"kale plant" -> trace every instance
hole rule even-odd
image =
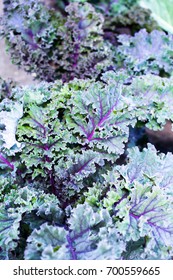
[[[151,144],[141,152],[136,146],[127,149],[129,140],[129,126],[134,127],[138,121],[153,129],[161,129],[168,118],[173,120],[171,100],[173,95],[172,78],[163,78],[150,74],[130,79],[126,71],[108,71],[102,76],[100,81],[93,79],[75,79],[67,83],[59,81],[52,83],[43,82],[37,85],[20,88],[16,87],[11,89],[11,94],[6,96],[2,95],[0,106],[0,139],[1,143],[0,158],[0,249],[0,259],[136,259],[171,259],[173,254],[173,243],[172,182],[172,166],[173,158],[172,154],[159,154]],[[123,164],[119,165],[117,161],[123,153],[125,157]]]
[[[113,56],[109,43],[104,41],[103,36],[103,25],[104,19],[101,13],[96,12],[93,6],[88,3],[72,3],[65,8],[66,17],[60,12],[52,9],[48,9],[44,4],[37,0],[30,0],[26,2],[22,0],[18,0],[12,1],[8,0],[4,0],[5,7],[4,11],[5,13],[2,22],[3,27],[0,35],[5,38],[8,50],[11,56],[12,62],[23,68],[28,72],[34,73],[36,77],[42,80],[51,81],[60,78],[64,81],[72,80],[74,77],[81,78],[87,78],[96,77],[105,69],[111,65],[112,56]]]

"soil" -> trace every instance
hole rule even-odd
[[[159,131],[155,131],[147,129],[146,130],[147,135],[148,137],[148,141],[153,144],[154,144],[156,148],[160,151],[164,153],[171,152],[173,152],[173,133],[172,128],[173,124],[169,121],[168,120],[163,130]]]

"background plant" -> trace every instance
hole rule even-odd
[[[162,31],[155,30],[150,33],[143,29],[136,33],[133,37],[129,35],[121,35],[117,38],[121,44],[117,50],[117,54],[119,54],[120,59],[125,67],[130,70],[131,75],[138,74],[136,75],[147,73],[153,73],[162,76],[168,76],[172,75],[173,57],[173,51],[172,34],[166,34]]]
[[[140,5],[145,8],[149,9],[152,13],[153,18],[155,19],[162,28],[168,32],[173,33],[173,29],[172,12],[172,4],[173,4],[172,0],[166,0],[162,1],[150,0],[148,1],[144,0],[140,0]]]
[[[4,27],[2,30],[2,36],[5,37],[8,51],[10,52],[13,63],[23,67],[26,71],[35,73],[36,77],[42,80],[52,81],[60,77],[65,81],[73,79],[75,77],[89,77],[96,76],[111,63],[112,56],[109,44],[103,40],[103,17],[100,13],[96,12],[93,6],[87,3],[72,3],[66,7],[66,17],[58,11],[48,9],[47,7],[40,2],[31,0],[26,3],[20,0],[14,1],[4,1],[5,5],[5,14],[2,20]]]
[[[4,15],[1,21],[2,30],[1,37],[5,38],[8,53],[10,53],[12,62],[27,71],[33,73],[35,77],[41,80],[52,81],[60,78],[64,81],[68,81],[76,78],[85,78],[99,77],[102,72],[109,69],[116,69],[115,45],[117,45],[117,35],[121,33],[133,33],[144,27],[149,31],[158,27],[151,17],[149,12],[139,6],[135,6],[138,1],[97,1],[91,4],[84,1],[54,1],[50,8],[51,1],[46,2],[45,6],[43,2],[30,0],[26,3],[22,0],[18,0],[12,1],[8,0],[4,0]]]

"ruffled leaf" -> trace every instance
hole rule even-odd
[[[71,216],[68,221],[69,228],[61,228],[50,226],[46,224],[42,225],[40,229],[34,231],[28,239],[28,243],[27,248],[25,252],[25,259],[74,259],[72,260],[81,259],[118,259],[121,253],[124,249],[124,245],[115,229],[111,229],[111,219],[106,211],[102,211],[99,213],[94,213],[91,207],[86,204],[82,205],[78,205],[76,209],[74,209]],[[118,243],[119,245],[118,251],[117,249],[116,251]]]
[[[144,29],[142,29],[132,37],[128,35],[119,35],[119,41],[122,45],[118,46],[118,52],[123,60],[125,65],[130,69],[136,72],[142,72],[147,73],[149,72],[158,74],[161,69],[164,69],[169,75],[172,71],[172,53],[173,49],[172,40],[172,34],[166,35],[164,32],[155,30],[149,33]]]

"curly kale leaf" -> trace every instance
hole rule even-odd
[[[117,222],[117,226],[119,230],[127,241],[133,240],[135,242],[144,237],[145,239],[144,246],[144,250],[142,254],[144,259],[145,254],[150,253],[150,257],[163,258],[167,250],[167,257],[165,258],[170,258],[169,252],[173,245],[172,241],[173,233],[173,218],[171,208],[172,210],[172,203],[160,188],[156,186],[149,186],[149,184],[141,184],[136,181],[133,185],[134,189],[133,188],[129,196],[129,197],[121,201],[115,209],[117,211],[116,215],[122,220]],[[163,251],[163,256],[162,253],[162,248],[166,248]]]
[[[138,259],[153,258],[159,259],[170,258],[173,246],[173,222],[172,207],[173,203],[172,196],[172,166],[171,162],[173,158],[171,154],[166,155],[162,154],[158,155],[155,149],[152,145],[149,145],[147,149],[144,149],[141,153],[136,147],[129,150],[129,157],[127,165],[116,166],[104,176],[104,187],[106,191],[106,197],[103,198],[104,191],[102,188],[102,194],[98,196],[94,204],[100,207],[106,207],[113,215],[115,219],[117,228],[124,237],[127,242],[131,242],[132,245],[139,241],[142,237],[142,247],[139,248],[140,256],[138,254]],[[86,196],[88,201],[93,202],[91,190]],[[128,256],[128,246],[126,247],[127,251],[124,256]],[[127,257],[133,258],[133,254]]]
[[[98,171],[98,167],[104,165],[104,161],[111,161],[115,162],[117,158],[124,150],[124,142],[128,142],[128,126],[131,121],[135,122],[132,111],[126,112],[129,103],[123,96],[123,74],[117,75],[110,72],[110,77],[105,75],[103,79],[115,79],[114,85],[108,84],[104,82],[96,82],[93,86],[92,81],[75,80],[69,84],[61,85],[58,83],[46,85],[42,84],[36,87],[37,96],[35,93],[35,88],[25,88],[24,93],[24,114],[18,123],[17,136],[18,141],[23,144],[22,152],[20,159],[25,166],[22,176],[29,180],[30,176],[37,180],[42,179],[46,180],[47,187],[52,187],[54,193],[65,197],[62,192],[68,188],[78,190],[84,187],[84,180]]]
[[[19,237],[19,225],[22,218],[22,215],[19,213],[11,212],[13,213],[8,213],[8,212],[2,204],[0,207],[1,210],[0,213],[0,232],[1,236],[0,239],[0,243],[1,251],[2,249],[7,259],[8,257],[8,250],[13,250],[17,245],[17,240]]]
[[[147,72],[159,74],[161,70],[164,70],[169,76],[172,72],[172,53],[173,49],[172,40],[172,35],[170,34],[166,35],[165,33],[161,31],[155,30],[150,33],[148,33],[144,28],[137,33],[133,37],[128,35],[119,35],[119,41],[122,45],[119,46],[117,51],[121,57],[125,66],[130,70],[137,73],[149,73]]]
[[[132,79],[132,82],[128,89],[129,89],[129,96],[133,98],[135,106],[133,107],[135,111],[137,108],[138,120],[145,122],[147,118],[148,120],[146,126],[151,129],[158,130],[162,129],[168,119],[172,120],[172,107],[171,103],[173,92],[172,81],[172,77],[168,78],[161,78],[155,75],[148,74]],[[141,110],[138,109],[141,108]],[[142,103],[141,101],[142,98]]]
[[[119,259],[124,248],[124,243],[115,228],[113,228],[111,219],[107,211],[103,210],[98,213],[93,211],[91,207],[86,204],[82,205],[78,205],[72,212],[71,216],[68,220],[68,226],[63,228],[52,226],[45,224],[42,225],[39,230],[35,230],[30,236],[27,241],[28,243],[25,253],[25,259],[57,259],[81,260],[90,259]]]
[[[1,212],[0,219],[0,230],[1,234],[0,239],[0,246],[7,258],[8,258],[9,254],[15,250],[19,243],[21,238],[23,238],[22,233],[24,226],[24,224],[28,224],[29,226],[27,235],[32,228],[32,220],[28,221],[27,216],[35,213],[35,228],[39,225],[44,223],[45,221],[59,225],[61,225],[64,219],[64,215],[62,211],[59,207],[59,202],[55,196],[43,193],[43,192],[34,190],[31,188],[25,187],[20,189],[14,189],[10,191],[3,196],[3,202],[0,203]]]
[[[123,98],[122,93],[122,84],[118,87],[109,85],[105,87],[100,83],[96,83],[90,86],[88,90],[76,93],[74,100],[71,100],[75,106],[71,109],[68,121],[71,127],[73,127],[75,131],[79,132],[83,137],[83,144],[87,143],[86,144],[90,147],[95,147],[100,150],[102,149],[110,153],[117,154],[121,154],[123,150],[123,141],[127,141],[126,138],[126,134],[128,133],[128,129],[129,119],[131,118],[130,113],[125,112],[126,102]],[[123,115],[125,124],[122,128],[121,123],[121,119]],[[122,141],[119,139],[122,138]]]
[[[153,146],[148,144],[148,148],[143,150],[141,153],[137,147],[128,150],[128,155],[129,161],[127,165],[122,165],[121,167],[117,166],[116,168],[126,181],[131,184],[137,180],[138,182],[145,183],[149,181],[153,182],[158,185],[163,189],[164,189],[165,193],[172,193],[172,185],[173,181],[172,170],[173,157],[171,153],[163,154],[159,154]]]

